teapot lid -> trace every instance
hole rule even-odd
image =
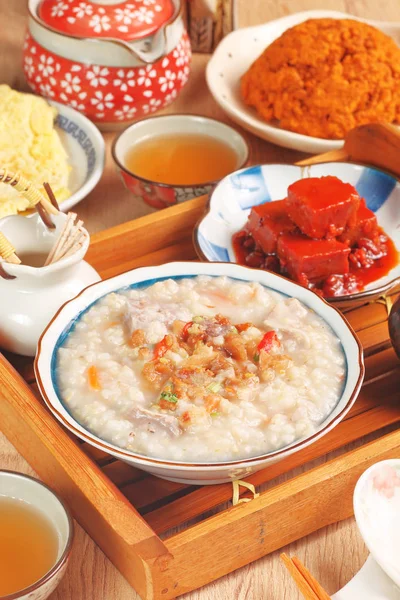
[[[57,32],[80,38],[111,38],[129,41],[143,38],[152,35],[158,30],[174,15],[174,5],[172,0],[131,0],[127,1],[115,0],[42,0],[38,9],[38,16],[43,22]]]

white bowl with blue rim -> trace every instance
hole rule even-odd
[[[224,178],[216,187],[211,195],[207,214],[200,221],[194,231],[194,241],[197,252],[202,260],[235,263],[236,260],[232,244],[232,235],[241,229],[245,224],[252,207],[269,201],[280,200],[286,197],[288,186],[301,178],[333,175],[355,187],[361,197],[365,198],[367,205],[376,215],[378,223],[394,242],[396,247],[400,252],[400,182],[393,176],[381,170],[353,163],[332,163],[328,162],[306,167],[282,164],[273,164],[249,167],[233,173]],[[349,306],[368,301],[385,294],[400,283],[400,264],[397,264],[387,275],[367,285],[363,291],[346,296],[340,296],[329,300],[339,305],[345,304]]]
[[[355,333],[339,311],[309,290],[287,279],[272,273],[232,264],[221,263],[177,262],[159,266],[143,267],[94,284],[64,305],[53,318],[39,340],[34,367],[36,379],[43,399],[54,416],[71,432],[89,444],[131,465],[163,478],[188,484],[214,484],[245,477],[308,446],[333,429],[346,415],[356,400],[364,377],[363,351]],[[314,433],[277,450],[253,457],[222,462],[198,462],[192,463],[149,457],[119,447],[99,437],[79,423],[64,404],[57,383],[57,351],[83,314],[91,305],[107,294],[129,287],[145,287],[168,278],[179,279],[198,275],[225,276],[247,282],[255,281],[280,294],[296,298],[320,316],[340,340],[346,360],[347,370],[342,393],[334,409],[317,427]]]
[[[55,120],[55,128],[60,137],[62,144],[68,155],[68,162],[71,168],[68,183],[68,187],[71,192],[69,197],[60,203],[60,209],[66,212],[80,202],[92,191],[99,181],[103,173],[105,161],[105,143],[103,137],[97,127],[86,117],[75,109],[53,101],[48,102],[56,108],[58,113]]]

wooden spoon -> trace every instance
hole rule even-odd
[[[400,177],[400,128],[389,124],[381,123],[376,123],[359,126],[353,129],[348,133],[345,139],[343,148],[318,155],[297,162],[296,165],[305,166],[326,162],[352,161],[370,164],[390,171]]]

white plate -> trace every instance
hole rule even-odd
[[[339,19],[348,18],[368,23],[374,26],[394,38],[396,42],[400,44],[400,26],[387,22],[366,20],[342,12],[322,10],[316,10],[296,13],[258,26],[240,29],[231,33],[223,39],[216,49],[207,66],[206,77],[209,88],[214,98],[224,111],[236,122],[254,134],[277,145],[310,153],[321,153],[343,147],[343,140],[328,140],[295,133],[269,124],[263,120],[253,108],[246,106],[241,98],[239,85],[241,76],[246,72],[255,59],[259,57],[266,47],[279,37],[288,29],[308,19],[323,18],[335,18]]]
[[[361,569],[349,583],[332,597],[332,600],[400,600],[400,573],[398,557],[399,548],[400,514],[400,459],[392,459],[375,463],[362,474],[355,487],[353,498],[354,513],[359,531],[371,554]]]
[[[69,210],[86,197],[94,188],[100,179],[104,169],[105,155],[105,145],[103,137],[97,127],[86,117],[74,109],[52,101],[48,102],[58,110],[55,126],[64,147],[68,155],[68,160],[71,170],[68,185],[72,195],[60,204],[60,208],[65,212]]]
[[[332,600],[400,600],[400,591],[376,562],[370,554],[366,562],[357,574],[342,589],[332,596]]]
[[[378,462],[369,467],[362,475],[356,485],[353,498],[354,512],[358,528],[366,545],[375,561],[391,580],[400,590],[400,564],[399,560],[400,542],[400,459],[396,458]]]

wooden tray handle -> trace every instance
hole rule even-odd
[[[98,539],[98,533],[102,532],[104,527],[103,518],[106,517],[116,536],[124,540],[127,546],[132,546],[147,560],[167,561],[172,557],[165,545],[137,512],[135,521],[132,517],[132,511],[136,512],[119,490],[109,482],[99,468],[94,467],[92,461],[80,451],[77,444],[66,432],[61,429],[42,404],[38,402],[30,388],[8,362],[0,352],[0,421],[10,441],[28,460],[40,477],[66,500],[75,516],[80,514],[80,522],[94,539]],[[72,482],[75,478],[78,484],[74,489]],[[110,545],[116,544],[115,539],[109,539]]]

